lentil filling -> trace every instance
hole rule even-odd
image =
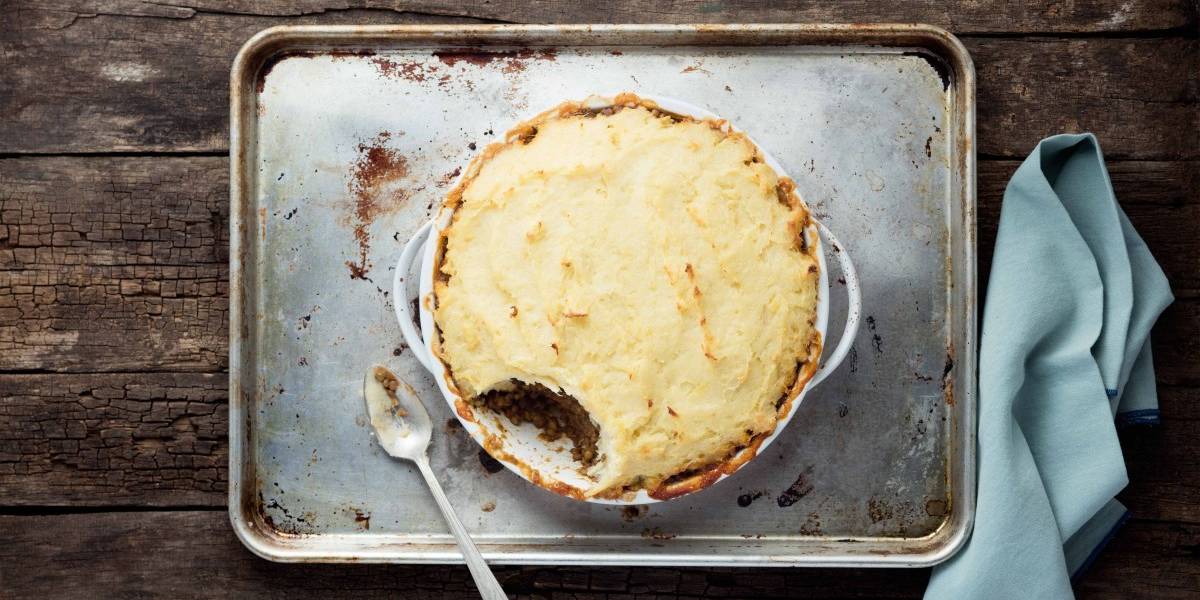
[[[565,437],[573,441],[572,457],[585,466],[590,466],[597,461],[597,443],[599,430],[588,414],[574,397],[555,392],[540,384],[530,384],[516,380],[510,380],[511,386],[504,389],[494,389],[474,398],[473,403],[504,415],[515,424],[530,423],[541,430],[540,438],[547,441],[554,441]]]
[[[399,388],[400,382],[391,372],[384,368],[376,367],[373,372],[374,379],[381,384],[392,404],[392,411],[395,416],[403,417],[408,415],[407,411],[401,407],[396,391]]]

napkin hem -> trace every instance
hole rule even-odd
[[[1127,427],[1133,425],[1159,425],[1161,421],[1160,409],[1139,409],[1116,414],[1116,418],[1117,426],[1121,428]]]
[[[1074,585],[1081,576],[1089,570],[1107,545],[1111,542],[1118,530],[1120,530],[1131,517],[1131,514],[1127,509],[1109,531],[1093,549],[1088,556],[1078,568],[1071,575],[1071,581]]]

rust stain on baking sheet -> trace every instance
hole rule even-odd
[[[432,65],[427,66],[417,61],[411,61],[397,62],[385,57],[375,57],[370,61],[382,77],[401,79],[417,83],[423,82],[437,71],[437,67]]]
[[[461,167],[456,167],[453,170],[445,174],[438,179],[436,183],[437,187],[443,187],[451,184],[458,178],[461,172]]]
[[[479,48],[450,48],[434,51],[433,55],[448,67],[452,67],[460,63],[470,64],[477,67],[484,67],[498,61],[502,62],[502,70],[508,74],[525,70],[525,61],[532,60],[556,61],[557,51],[553,48],[545,48],[537,49],[527,48],[505,51],[490,51]]]
[[[925,511],[927,515],[935,517],[940,517],[948,514],[948,503],[942,499],[930,499],[925,504]]]
[[[354,199],[352,220],[354,237],[358,246],[358,261],[346,261],[352,279],[366,279],[371,267],[368,257],[370,246],[369,226],[378,215],[396,208],[406,200],[408,195],[406,190],[392,187],[388,185],[408,175],[407,159],[386,145],[392,134],[386,131],[379,133],[376,137],[357,146],[358,157],[353,166],[350,186]]]
[[[820,515],[815,512],[810,512],[807,517],[805,522],[800,527],[799,532],[801,535],[812,536],[819,536],[823,534],[821,526]]]
[[[644,539],[665,540],[669,540],[675,538],[677,534],[663,532],[660,527],[654,527],[652,528],[647,528],[642,531],[641,535]]]
[[[697,73],[703,73],[708,75],[712,75],[712,72],[708,70],[703,68],[703,61],[696,62],[696,64],[687,66],[681,70],[681,74]]]
[[[354,514],[354,522],[361,530],[369,530],[370,528],[371,513],[364,513],[361,509],[352,507]]]
[[[953,345],[948,349],[942,377],[943,394],[945,399],[945,403],[949,406],[954,406],[955,402],[952,376],[954,367],[953,350]]]
[[[876,498],[871,498],[868,502],[868,515],[873,523],[877,523],[892,518],[894,513],[892,507],[887,503]]]

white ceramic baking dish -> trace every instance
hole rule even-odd
[[[547,442],[539,438],[539,430],[530,424],[516,425],[500,414],[467,405],[448,380],[449,372],[433,350],[436,332],[433,316],[434,265],[441,231],[450,221],[453,211],[444,207],[433,220],[420,227],[403,249],[393,280],[393,297],[396,314],[406,342],[420,363],[433,374],[446,401],[467,432],[510,470],[537,485],[563,495],[595,503],[623,505],[662,502],[642,489],[615,499],[586,497],[574,492],[589,487],[590,483],[571,456],[569,447],[560,442]],[[846,250],[826,227],[813,218],[805,233],[819,262],[819,274],[816,328],[823,347],[827,338],[830,288],[824,253],[826,243],[839,262],[848,298],[847,316],[837,345],[817,367],[807,382],[783,407],[785,411],[771,433],[743,451],[752,453],[725,462],[732,466],[687,488],[689,493],[708,487],[730,476],[778,437],[794,415],[805,394],[837,368],[849,351],[857,332],[861,311],[861,293],[855,269]],[[652,95],[638,95],[668,112],[703,120],[721,118],[711,112],[680,100]],[[415,324],[404,281],[417,260],[421,260],[419,275],[419,329]],[[763,147],[755,143],[767,163],[782,177],[787,176],[779,162]],[[612,105],[614,96],[594,96],[585,100],[589,109]]]

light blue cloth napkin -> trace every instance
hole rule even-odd
[[[1053,136],[1042,141],[1015,173],[1005,192],[983,318],[979,365],[978,498],[974,531],[964,550],[934,570],[925,596],[926,600],[1072,598],[1071,578],[1086,567],[1128,515],[1114,497],[1128,482],[1114,421],[1153,423],[1159,418],[1148,332],[1160,313],[1173,300],[1166,278],[1116,202],[1098,143],[1092,134]]]

